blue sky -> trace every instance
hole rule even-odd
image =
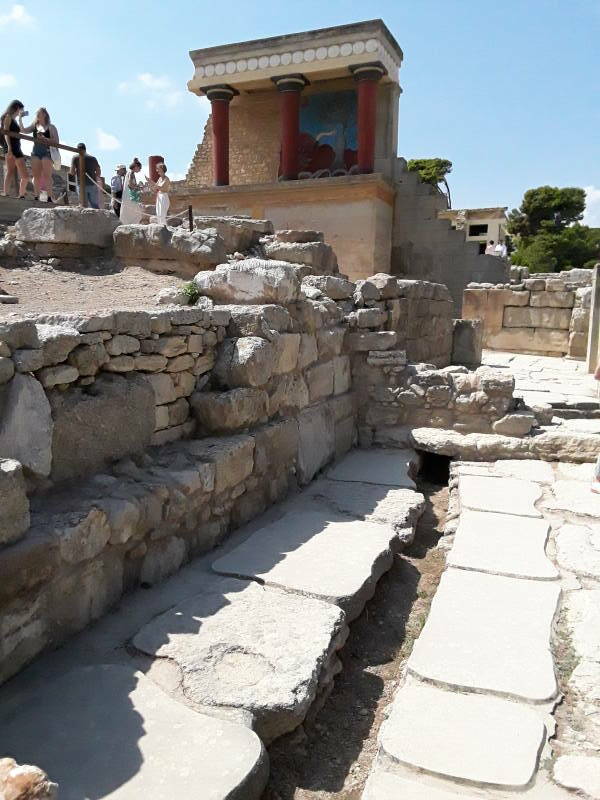
[[[209,105],[187,92],[186,81],[192,76],[191,49],[381,17],[396,37],[405,54],[400,79],[404,91],[400,104],[399,154],[408,157],[442,156],[453,161],[451,180],[454,207],[518,205],[525,189],[542,184],[587,186],[591,224],[600,224],[600,0],[505,0],[501,3],[470,0],[385,0],[358,4],[349,0],[307,1],[286,4],[276,0],[229,0],[223,4],[194,0],[173,0],[169,3],[146,0],[106,0],[94,6],[77,0],[26,0],[21,4],[0,0],[0,97],[2,106],[17,96],[32,110],[46,104],[64,142],[74,144],[83,139],[100,161],[107,178],[115,164],[154,153],[163,154],[172,174],[183,176],[202,135]]]

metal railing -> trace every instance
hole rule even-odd
[[[86,150],[59,143],[52,145],[58,149],[78,154],[79,204],[83,207],[87,207],[85,169],[85,151]],[[36,143],[37,137],[32,136],[19,132],[18,133],[7,129],[0,128],[0,135],[30,141]],[[68,203],[69,182],[67,178],[67,185],[65,195],[67,205]]]

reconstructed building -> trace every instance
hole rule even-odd
[[[478,243],[480,255],[485,252],[486,245],[490,241],[503,243],[506,237],[507,207],[497,207],[493,208],[463,209],[449,209],[439,212],[439,218],[449,220],[454,228],[463,231],[466,241]]]
[[[465,285],[471,280],[503,280],[507,268],[504,262],[479,256],[477,245],[469,246],[448,221],[437,219],[446,202],[433,187],[422,183],[397,156],[398,129],[399,73],[404,53],[381,19],[348,25],[191,51],[195,72],[188,84],[189,90],[210,100],[212,111],[185,180],[178,188],[177,207],[190,203],[198,214],[243,214],[272,219],[278,228],[320,229],[337,252],[342,271],[354,280],[382,271],[446,282],[459,310]]]

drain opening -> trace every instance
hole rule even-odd
[[[449,481],[451,457],[422,450],[417,450],[420,460],[419,479],[427,482],[441,486],[447,486]]]

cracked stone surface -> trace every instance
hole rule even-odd
[[[261,741],[253,731],[242,725],[200,714],[173,700],[140,673],[128,667],[112,665],[98,665],[74,670],[45,684],[37,695],[29,695],[13,713],[0,711],[0,752],[9,753],[20,762],[39,765],[60,785],[60,800],[80,800],[84,798],[110,798],[116,800],[138,800],[143,797],[161,800],[198,797],[199,786],[203,800],[257,800],[267,780],[268,761]]]
[[[588,756],[568,756],[559,757],[554,766],[553,774],[556,782],[568,789],[579,792],[583,792],[585,796],[593,798],[600,798],[600,757]]]
[[[253,715],[257,732],[267,742],[300,725],[318,692],[330,683],[338,664],[335,652],[343,645],[347,630],[343,612],[335,605],[251,582],[213,576],[196,595],[170,609],[144,626],[134,638],[133,643],[140,650],[150,655],[170,659],[180,668],[183,693],[195,706],[214,706],[246,709]]]
[[[415,484],[411,476],[416,470],[418,466],[418,457],[414,450],[356,450],[347,455],[343,460],[328,471],[327,477],[332,480],[366,483],[415,489]]]
[[[380,741],[382,750],[391,760],[438,775],[481,785],[493,785],[505,788],[522,789],[528,785],[536,770],[540,750],[545,737],[545,726],[535,709],[498,698],[475,694],[460,694],[417,683],[406,683],[397,694],[389,717],[381,728]]]
[[[556,579],[560,576],[551,561],[546,557],[545,546],[550,526],[545,520],[528,517],[517,517],[494,513],[464,510],[461,515],[453,546],[447,558],[447,565],[472,570],[515,577],[545,580]]]
[[[525,580],[450,568],[443,575],[432,603],[428,619],[408,661],[409,670],[420,677],[439,684],[479,691],[493,692],[502,696],[525,699],[531,702],[542,702],[556,697],[557,687],[550,647],[551,626],[561,589],[554,582]]]
[[[553,499],[548,501],[547,508],[554,510],[566,511],[579,516],[585,516],[600,517],[600,495],[591,492],[589,484],[579,480],[557,480],[552,487]],[[599,453],[600,451],[600,439],[599,441]]]
[[[564,569],[581,576],[594,578],[600,580],[600,527],[593,527],[571,524],[565,524],[557,532],[555,542],[557,563]]]
[[[462,508],[483,511],[533,517],[540,517],[541,513],[535,508],[534,504],[542,495],[542,488],[537,483],[511,478],[501,478],[466,475],[460,477],[459,488],[460,504]]]
[[[392,526],[368,521],[350,519],[306,501],[307,510],[288,513],[254,533],[242,544],[226,555],[213,562],[212,568],[216,573],[257,579],[266,584],[328,601],[342,607],[349,620],[356,618],[371,595],[380,576],[390,568],[397,545],[397,536]]]

